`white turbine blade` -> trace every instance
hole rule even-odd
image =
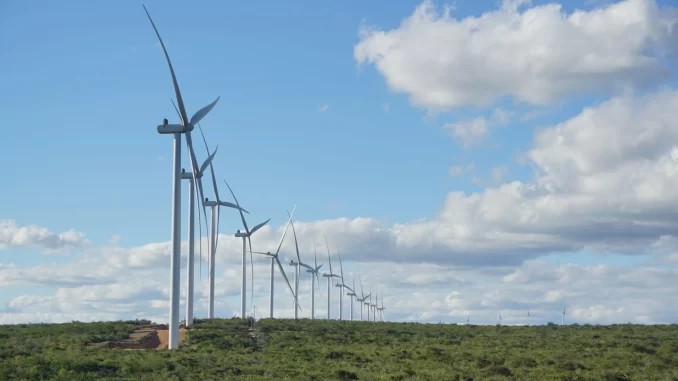
[[[202,279],[202,234],[201,219],[201,215],[198,211],[199,223],[199,249],[200,265],[199,273],[200,279]],[[199,196],[196,191],[195,193],[194,191],[195,198],[199,198]],[[192,185],[195,187],[195,184]]]
[[[190,131],[185,133],[187,145],[189,150],[189,156],[191,164],[192,170],[192,175],[194,183],[197,187],[200,198],[200,205],[203,211],[203,216],[205,217],[205,221],[207,221],[206,210],[204,203],[204,195],[201,178],[196,175],[198,170],[195,155],[193,148],[191,136]],[[206,223],[206,230],[209,235],[209,230]],[[210,162],[210,168],[212,165]],[[208,153],[209,156],[209,150]]]
[[[239,210],[242,222],[245,230],[248,235],[250,235],[251,234],[249,230],[244,216],[242,212],[244,210],[240,208],[240,207],[239,203],[232,189],[225,179],[224,178],[224,182],[229,190],[235,202],[236,202],[237,208]]]
[[[341,281],[343,285],[344,283],[343,268],[342,261],[339,249],[336,247],[339,258],[340,263],[340,267]]]
[[[330,275],[333,275],[331,263],[331,259],[329,247],[326,235],[324,237],[325,239],[327,248],[328,256],[329,265]]]
[[[148,11],[144,4],[143,6],[145,11],[160,42],[169,67],[172,78],[176,98],[179,105],[179,108],[182,121],[182,125],[188,123],[188,120],[183,101],[173,67],[167,51],[163,41]]]
[[[211,162],[209,166],[210,168],[211,175],[216,202],[220,200],[218,192],[218,190],[215,173],[213,168],[213,164]],[[200,125],[198,125],[207,153],[210,154],[210,150],[209,149],[205,138],[204,133]]]
[[[300,306],[299,305],[296,294],[295,294],[287,277],[283,267],[277,255],[276,254],[275,259],[279,269],[285,280],[293,296],[296,303],[299,308],[299,310],[302,310]]]
[[[291,221],[296,209],[296,204],[293,209],[292,213],[289,218],[286,226],[282,236],[281,237],[278,247],[275,253],[276,256],[278,254],[280,250],[287,232],[290,225]]]
[[[216,214],[216,225],[214,234],[215,236],[214,252],[216,257],[216,250],[218,246],[219,234],[220,214],[220,208],[218,204],[215,208]]]
[[[249,212],[243,208],[242,208],[237,205],[230,202],[223,201],[219,201],[218,204],[221,206],[227,207],[239,210],[240,211],[242,211],[248,214],[249,214]]]
[[[221,96],[218,96],[215,101],[204,107],[198,111],[191,117],[190,122],[193,126],[200,122],[202,118],[203,118],[209,113],[219,100]]]
[[[317,282],[319,288],[320,286],[319,279],[319,275],[318,271],[320,267],[317,264],[317,247],[316,249],[317,244],[314,240],[314,271],[312,275],[315,275]]]
[[[259,224],[252,228],[249,234],[253,234],[254,233],[267,224],[271,219],[269,217],[269,219]]]
[[[201,175],[203,174],[207,167],[212,161],[217,152],[218,148],[218,144],[215,148],[214,152],[210,155],[208,157],[205,161],[200,168],[199,173]]]
[[[301,262],[300,257],[299,251],[297,238],[296,233],[293,222],[292,223],[291,216],[288,210],[288,215],[290,219],[290,223],[293,231],[294,242],[295,244],[296,254],[298,262]]]
[[[361,287],[361,294],[364,301],[365,297],[365,296],[362,283],[361,278],[359,275],[359,283]]]
[[[170,98],[173,105],[178,116],[181,121],[182,119],[181,114],[174,101],[173,98]]]

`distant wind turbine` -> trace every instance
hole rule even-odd
[[[359,282],[361,289],[361,298],[356,298],[356,299],[359,303],[361,310],[361,321],[363,321],[363,308],[364,304],[367,304],[366,301],[369,296],[370,298],[370,294],[367,295],[367,297],[364,293],[362,284],[360,276],[359,277]]]
[[[358,298],[355,292],[356,288],[355,283],[355,277],[356,276],[352,275],[353,281],[353,287],[347,294],[350,298],[350,320],[353,321],[353,317],[354,313],[353,314],[354,306],[354,298]]]
[[[352,292],[353,290],[345,284],[344,280],[343,271],[343,265],[339,249],[337,246],[337,252],[339,257],[340,265],[340,283],[337,283],[335,286],[339,288],[340,304],[339,312],[340,312],[339,316],[339,320],[343,320],[343,300],[344,288]],[[352,312],[352,308],[351,306],[351,310]]]
[[[564,307],[562,314],[561,325],[564,325],[564,319],[566,314],[566,310]]]
[[[370,288],[370,293],[368,294],[369,300],[370,301],[365,301],[363,302],[366,307],[367,311],[367,321],[369,321],[371,320],[370,315],[371,317],[370,312],[372,304],[371,305],[372,298],[371,285]]]
[[[330,315],[331,307],[331,303],[330,305],[331,297],[331,286],[332,278],[335,277],[339,278],[339,275],[332,273],[331,258],[329,247],[326,235],[325,238],[327,248],[329,267],[329,273],[324,273],[323,276],[327,278],[327,319],[331,319],[331,313]]]
[[[293,232],[294,241],[297,259],[296,263],[293,259],[289,264],[295,267],[295,288],[294,293],[298,296],[299,281],[300,275],[300,270],[301,262],[298,244],[296,233],[293,222],[290,219]],[[295,299],[294,304],[294,317],[296,321],[298,317],[299,306],[298,299]]]
[[[284,231],[282,235],[277,249],[275,254],[268,252],[254,252],[254,253],[267,256],[271,258],[270,273],[270,284],[269,317],[273,319],[274,301],[274,272],[275,264],[277,263],[279,270],[286,282],[296,302],[297,296],[294,292],[285,273],[281,263],[279,259],[279,253],[293,216],[296,209],[296,204],[291,213]]]
[[[380,317],[382,322],[384,321],[384,311],[386,308],[384,306],[383,302],[383,298],[382,296],[381,307],[377,307],[377,309],[380,313]]]
[[[311,319],[314,319],[315,299],[315,288],[314,277],[317,282],[319,288],[319,269],[323,266],[317,264],[317,256],[316,245],[314,242],[314,268],[300,261],[301,266],[306,268],[306,272],[310,272],[312,276],[311,281],[311,289],[312,293],[311,294],[312,298],[311,305]]]
[[[243,245],[242,266],[241,293],[241,318],[246,318],[246,244],[246,240],[249,245],[251,268],[251,304],[253,304],[253,296],[254,292],[253,287],[253,264],[252,251],[251,236],[257,231],[268,223],[272,219],[269,219],[255,226],[250,230],[248,227],[247,223],[239,203],[232,189],[224,179],[224,181],[238,207],[245,232],[244,233],[238,230],[234,237],[241,237]]]
[[[188,225],[188,246],[187,269],[186,307],[186,325],[187,327],[192,325],[194,316],[193,311],[194,285],[194,214],[195,187],[193,174],[182,169],[181,178],[189,181]],[[197,178],[201,178],[203,175],[206,168],[212,161],[216,153],[216,148],[215,152],[207,158],[200,168]]]
[[[214,299],[215,277],[215,261],[218,244],[218,237],[220,214],[220,207],[227,207],[237,209],[241,212],[249,213],[248,211],[232,203],[223,201],[219,196],[217,183],[213,166],[210,162],[210,171],[215,198],[215,202],[205,198],[203,205],[211,208],[211,222],[209,248],[210,253],[208,261],[208,277],[209,281],[208,300],[208,319],[214,318]],[[199,128],[208,155],[210,151],[201,128]]]

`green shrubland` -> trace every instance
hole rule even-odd
[[[432,381],[529,380],[589,380],[593,381],[650,380],[678,381],[678,325],[649,326],[633,325],[589,326],[484,326],[440,324],[384,323],[313,320],[260,320],[254,335],[249,332],[248,320],[238,319],[196,320],[179,350],[125,350],[98,348],[91,344],[126,339],[131,332],[151,322],[141,321],[0,326],[0,380],[346,380],[428,380]]]

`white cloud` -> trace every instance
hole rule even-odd
[[[434,110],[444,110],[463,105],[490,105],[502,96],[511,96],[519,101],[540,105],[564,99],[571,95],[589,92],[612,91],[629,85],[646,86],[667,77],[664,58],[675,58],[678,51],[678,8],[661,8],[652,0],[625,0],[588,11],[578,10],[567,15],[557,3],[520,8],[526,1],[504,1],[500,8],[477,17],[469,17],[459,20],[452,17],[449,7],[442,14],[437,12],[432,2],[426,0],[397,28],[386,31],[364,25],[360,31],[360,41],[354,48],[354,58],[359,64],[372,63],[383,76],[392,90],[409,94],[412,104]]]
[[[461,141],[464,147],[468,147],[476,145],[482,141],[484,137],[488,134],[489,130],[486,119],[482,117],[479,117],[472,120],[453,123],[448,123],[443,126],[449,131],[451,135]]]
[[[463,175],[467,173],[475,168],[475,163],[471,162],[464,167],[465,166],[453,166],[449,168],[448,173],[449,175],[454,177]]]
[[[387,103],[386,103],[382,105],[383,111],[387,113],[388,112],[390,111],[390,105]]]
[[[51,232],[46,228],[35,225],[20,226],[13,220],[0,220],[0,249],[5,249],[22,246],[31,247],[36,247],[49,250],[54,250],[68,248],[77,248],[88,242],[85,238],[84,234],[73,229],[67,231],[59,234]]]
[[[325,112],[329,109],[329,105],[325,104],[324,104],[317,106],[317,111],[320,112]]]

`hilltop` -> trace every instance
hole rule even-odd
[[[188,329],[178,351],[162,350],[159,336],[166,327],[146,321],[138,321],[0,326],[0,379],[5,380],[255,380],[465,380],[678,380],[678,325],[654,326],[626,325],[600,326],[485,326],[442,324],[387,323],[313,320],[260,320],[255,330],[251,330],[248,321],[243,319],[198,320]]]

